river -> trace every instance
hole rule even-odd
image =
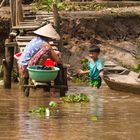
[[[4,90],[0,87],[0,140],[139,140],[140,138],[139,132],[140,128],[140,96],[135,94],[118,92],[111,90],[105,85],[98,91],[93,91],[90,87],[78,86],[70,86],[69,93],[77,92],[82,92],[87,93],[90,98],[90,102],[85,104],[64,104],[60,102],[58,98],[49,98],[48,95],[40,90],[32,91],[31,96],[27,98],[22,97],[19,89],[17,89],[17,85],[11,90]],[[54,100],[58,102],[60,106],[60,114],[54,117],[48,117],[35,115],[31,115],[28,110],[36,106],[44,105],[48,105],[48,101]]]

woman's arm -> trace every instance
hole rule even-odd
[[[56,63],[61,64],[62,64],[62,62],[58,55],[53,51],[55,50],[51,50],[51,59],[55,61]]]
[[[42,48],[43,47],[48,47],[50,50],[50,56],[52,60],[59,64],[62,64],[62,62],[58,55],[53,51],[55,50],[52,50],[52,46],[50,44],[47,43],[43,44]]]

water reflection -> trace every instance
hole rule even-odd
[[[140,138],[139,134],[140,126],[140,110],[139,112],[140,104],[140,96],[135,94],[127,93],[121,93],[110,90],[105,86],[99,91],[94,91],[89,87],[80,87],[74,86],[70,88],[70,92],[82,92],[87,93],[90,97],[90,103],[84,104],[62,104],[56,97],[55,99],[49,98],[47,94],[40,91],[32,91],[30,98],[23,98],[20,93],[18,89],[6,90],[0,89],[0,140],[94,140],[92,139],[99,140],[139,140]],[[60,105],[60,114],[54,117],[51,117],[32,115],[28,113],[28,110],[33,107],[43,105],[48,105],[49,100],[56,100]]]

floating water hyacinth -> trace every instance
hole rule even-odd
[[[89,99],[87,95],[83,93],[79,93],[81,94],[71,94],[67,96],[60,98],[66,103],[85,103],[89,102]]]
[[[49,106],[53,108],[57,108],[58,106],[58,104],[56,102],[52,101],[49,103]]]
[[[48,107],[46,106],[41,106],[34,108],[36,109],[29,110],[30,113],[45,114],[43,115],[48,116],[53,115],[59,112],[58,108],[58,104],[56,102],[52,101],[50,102]]]

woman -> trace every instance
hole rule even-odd
[[[27,67],[32,65],[36,65],[39,61],[44,55],[49,54],[49,58],[50,56],[56,63],[60,64],[61,62],[60,58],[58,56],[52,48],[50,44],[49,43],[50,40],[54,39],[59,40],[60,38],[60,37],[51,24],[49,24],[40,28],[35,31],[34,32],[35,36],[36,35],[26,46],[18,62],[19,69],[19,73],[23,78],[27,78],[28,80],[28,72]]]

